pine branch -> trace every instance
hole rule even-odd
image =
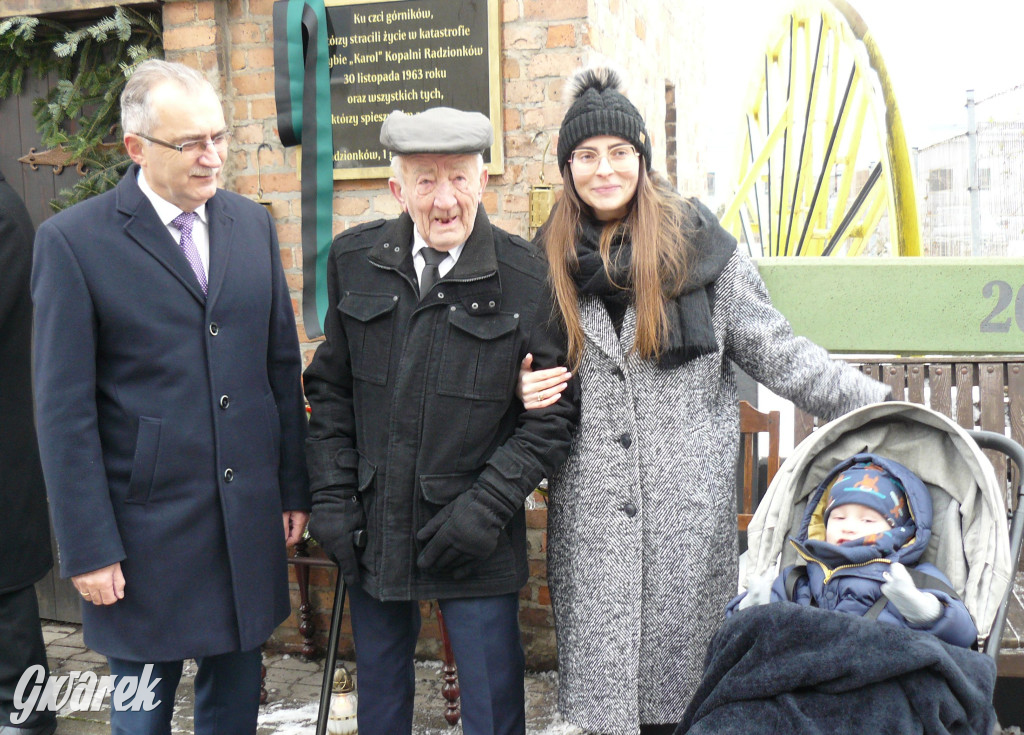
[[[86,175],[79,180],[71,189],[63,189],[59,192],[57,197],[49,202],[54,211],[60,211],[86,199],[114,188],[127,170],[131,162],[131,158],[123,154],[101,165],[93,165],[90,161],[90,167]]]
[[[138,64],[149,58],[162,58],[162,42],[158,11],[149,13],[116,5],[110,15],[83,27],[71,28],[45,18],[17,17],[0,21],[0,99],[21,94],[28,74],[41,78],[53,73],[59,79],[47,96],[33,100],[33,116],[45,147],[62,145],[72,153],[74,160],[88,167],[88,173],[71,190],[63,190],[51,204],[58,210],[115,186],[131,160],[120,150],[101,145],[109,138],[120,139],[119,98],[128,77]]]

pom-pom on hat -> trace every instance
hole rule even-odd
[[[572,101],[560,127],[557,149],[557,161],[559,169],[563,170],[573,150],[586,139],[597,136],[608,135],[620,137],[630,142],[642,156],[647,170],[651,170],[651,149],[649,137],[643,118],[637,109],[621,92],[622,80],[614,70],[604,67],[580,69],[568,81],[569,95]]]

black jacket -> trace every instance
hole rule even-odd
[[[520,361],[532,352],[536,369],[566,364],[565,334],[554,317],[546,264],[536,247],[491,225],[481,207],[470,237],[455,267],[420,301],[411,254],[413,224],[407,213],[392,221],[375,221],[347,231],[334,240],[328,263],[329,307],[325,325],[325,338],[304,375],[306,393],[312,408],[307,453],[316,516],[321,501],[336,497],[337,487],[357,489],[366,514],[367,544],[360,558],[360,581],[368,593],[384,601],[504,594],[517,591],[528,579],[523,502],[542,478],[547,476],[566,458],[578,410],[574,400],[564,398],[547,409],[525,412],[514,393]],[[415,535],[433,516],[463,493],[483,491],[511,510],[494,551],[463,578],[416,565],[422,545]]]
[[[32,259],[33,228],[25,205],[0,172],[0,507],[0,593],[21,589],[39,581],[52,566],[46,497],[34,428],[31,374],[31,348],[32,308],[30,294],[30,275]]]

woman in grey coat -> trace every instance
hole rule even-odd
[[[593,733],[672,733],[700,679],[706,647],[737,587],[737,538],[734,473],[739,436],[734,364],[777,393],[815,415],[831,418],[888,396],[887,387],[830,358],[825,350],[794,334],[785,318],[773,306],[755,267],[706,207],[695,200],[684,200],[652,176],[650,143],[642,116],[620,92],[615,73],[603,69],[583,71],[574,78],[571,103],[558,135],[558,160],[565,192],[540,237],[547,253],[558,304],[569,338],[570,366],[581,392],[581,417],[569,459],[549,483],[548,576],[555,617],[559,663],[559,707],[565,719]],[[527,409],[555,401],[568,373],[550,371],[525,372],[520,387]]]

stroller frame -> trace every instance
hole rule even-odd
[[[1014,508],[1007,508],[1008,520],[1010,524],[1010,552],[1015,570],[1019,560],[1020,551],[1024,537],[1024,479],[1024,447],[1004,435],[989,431],[971,430],[967,434],[982,448],[997,451],[1005,455],[1017,465],[1019,481],[1016,490],[1016,502]],[[1013,580],[1011,579],[985,644],[983,651],[997,661],[998,659],[1009,601],[1013,591]]]

